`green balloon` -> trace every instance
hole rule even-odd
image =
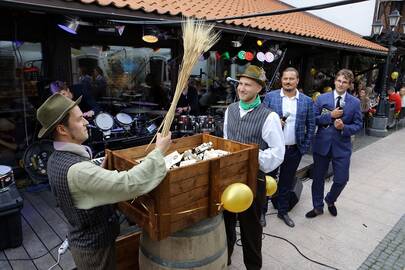
[[[239,59],[241,60],[245,60],[245,58],[246,52],[244,51],[239,51],[238,56]]]

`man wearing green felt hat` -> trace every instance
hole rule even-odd
[[[262,227],[260,223],[261,209],[265,202],[266,190],[265,173],[269,173],[279,166],[283,160],[285,150],[284,143],[284,138],[280,121],[277,114],[262,106],[259,94],[265,85],[266,76],[263,69],[254,65],[249,65],[242,74],[237,75],[239,80],[237,91],[240,101],[230,104],[225,113],[224,126],[224,138],[237,141],[244,143],[253,143],[259,145],[259,169],[256,193],[256,196],[252,204],[246,211],[236,214],[228,211],[224,211],[224,217],[227,236],[228,248],[228,265],[231,264],[231,258],[236,240],[236,230],[235,232],[236,221],[238,218],[240,224],[244,263],[248,270],[254,270],[261,269],[262,265],[262,256],[261,252],[262,240]]]
[[[91,149],[81,144],[88,138],[87,127],[88,123],[78,105],[81,100],[80,96],[75,102],[59,94],[54,94],[45,101],[37,111],[37,118],[43,127],[37,136],[41,138],[48,136],[53,138],[55,151],[49,158],[47,167],[50,186],[58,204],[69,223],[68,241],[72,255],[78,269],[116,269],[115,247],[114,243],[119,231],[119,223],[112,204],[134,198],[149,192],[157,186],[166,175],[166,167],[163,155],[170,145],[170,134],[164,138],[158,133],[155,149],[149,153],[143,162],[127,171],[118,172],[105,169],[91,162]]]

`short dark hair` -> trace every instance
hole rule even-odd
[[[282,72],[282,76],[285,72],[295,72],[297,78],[299,78],[299,74],[298,70],[293,67],[288,67]]]
[[[348,69],[342,69],[340,70],[339,70],[335,77],[335,81],[339,76],[342,76],[349,81],[349,84],[353,83],[354,79],[354,75],[352,71]]]

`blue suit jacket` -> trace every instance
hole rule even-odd
[[[362,129],[362,116],[359,99],[347,93],[346,93],[342,119],[344,124],[343,130],[338,130],[334,127],[333,120],[330,113],[335,107],[334,92],[330,92],[320,95],[317,99],[314,106],[315,118],[316,124],[318,127],[314,140],[313,148],[313,152],[324,156],[328,155],[329,151],[332,150],[332,157],[350,157],[352,150],[351,136]]]
[[[299,149],[302,154],[308,152],[315,130],[315,124],[312,99],[305,95],[299,92],[299,97],[297,101],[297,109],[295,126],[295,130],[296,142]],[[279,116],[283,116],[282,105],[282,98],[280,95],[280,89],[278,90],[272,91],[267,94],[266,95],[263,103],[273,111],[277,113]]]

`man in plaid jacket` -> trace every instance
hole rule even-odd
[[[283,71],[281,80],[282,84],[282,89],[270,92],[266,95],[263,103],[273,111],[279,115],[283,130],[285,141],[285,152],[284,161],[277,170],[279,173],[277,206],[278,210],[278,217],[284,221],[287,226],[294,227],[294,222],[288,215],[290,190],[292,189],[295,178],[295,174],[302,157],[309,149],[315,129],[315,122],[312,99],[296,90],[299,80],[299,73],[295,68],[289,67]]]

